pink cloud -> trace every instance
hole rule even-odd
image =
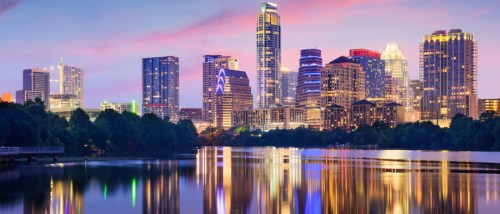
[[[16,6],[20,3],[20,0],[0,0],[0,14],[4,13],[10,10]]]

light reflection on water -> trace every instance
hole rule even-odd
[[[303,150],[291,148],[280,149],[268,147],[264,148],[208,148],[199,149],[193,159],[182,160],[128,161],[112,161],[54,164],[43,166],[15,167],[0,170],[0,213],[286,213],[496,213],[500,208],[500,166],[499,153],[403,151],[369,151],[314,149]]]

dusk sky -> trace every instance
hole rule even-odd
[[[180,103],[182,107],[202,107],[202,56],[208,54],[230,55],[239,58],[240,70],[246,71],[250,79],[254,97],[256,86],[256,25],[261,1],[220,0],[158,1],[122,0],[66,1],[56,0],[0,0],[0,93],[8,92],[13,93],[22,88],[22,69],[34,67],[55,67],[50,79],[58,79],[57,65],[61,56],[67,65],[84,68],[85,107],[97,108],[101,101],[125,102],[133,100],[142,101],[141,77],[141,58],[172,55],[180,58]],[[277,0],[282,30],[282,65],[294,70],[298,70],[300,49],[316,47],[322,49],[324,64],[339,56],[348,54],[348,50],[354,48],[365,48],[381,52],[388,42],[396,42],[408,60],[409,75],[413,80],[419,77],[419,45],[423,36],[436,30],[458,28],[473,33],[479,45],[479,98],[500,98],[500,68],[498,64],[500,56],[500,4],[498,0],[480,1],[438,0],[425,1],[417,0],[344,0],[340,1],[326,0]],[[57,82],[52,84],[52,92],[57,93]]]

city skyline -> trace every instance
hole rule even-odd
[[[63,56],[68,64],[84,69],[86,73],[85,93],[86,107],[97,107],[102,100],[111,99],[120,102],[141,99],[140,59],[154,56],[173,55],[180,58],[180,106],[201,107],[201,72],[200,63],[203,55],[215,53],[234,56],[240,60],[241,70],[247,71],[251,87],[256,85],[255,31],[260,2],[233,3],[220,1],[210,4],[198,2],[199,7],[188,8],[186,3],[174,2],[173,6],[179,7],[179,12],[207,10],[194,19],[179,20],[189,14],[182,14],[176,23],[133,25],[119,20],[111,15],[121,15],[137,4],[126,2],[119,6],[115,4],[91,2],[86,4],[52,4],[45,2],[28,3],[13,0],[0,2],[0,29],[9,29],[0,43],[0,66],[4,77],[0,80],[1,92],[13,93],[21,87],[21,74],[23,68],[56,66],[59,58]],[[316,47],[322,50],[325,63],[342,55],[347,56],[349,49],[364,48],[381,52],[387,42],[395,41],[407,58],[410,79],[418,78],[418,47],[423,35],[436,30],[458,28],[474,34],[479,44],[479,98],[495,98],[499,96],[495,84],[495,57],[500,46],[495,40],[495,25],[500,17],[494,15],[499,6],[497,2],[482,2],[471,5],[444,1],[439,4],[428,2],[417,5],[387,1],[376,3],[366,1],[342,3],[336,2],[311,2],[277,1],[281,18],[282,34],[282,65],[294,70],[298,69],[298,58],[301,48]],[[88,13],[102,18],[102,24],[96,25],[92,23],[95,18],[81,13],[61,13],[47,16],[28,24],[33,16],[27,12],[35,6],[52,14],[76,6],[86,7]],[[382,23],[370,38],[357,33],[375,29],[370,26],[370,20],[364,23],[359,22],[369,17],[375,21],[399,15],[401,20]],[[153,19],[153,15],[145,15],[138,10],[131,13],[129,18],[137,24]],[[56,19],[60,20],[55,28],[41,28]],[[140,6],[150,8],[157,6],[160,10],[168,5],[152,4]],[[110,6],[117,7],[109,16],[105,12]],[[232,29],[217,36],[208,35],[215,31],[223,33],[225,29]],[[305,30],[316,32],[312,35],[297,33]],[[87,26],[76,29],[71,33],[72,25]],[[321,16],[319,23],[308,22]],[[349,14],[362,14],[358,18],[349,16]],[[37,34],[23,33],[37,29]],[[52,82],[52,93],[58,89]],[[57,77],[55,68],[50,74]],[[299,14],[292,13],[300,7]],[[116,81],[108,80],[117,76]],[[353,23],[361,27],[353,28]],[[337,26],[338,30],[328,30]],[[254,95],[256,89],[252,87]]]

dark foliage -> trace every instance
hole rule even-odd
[[[89,117],[81,108],[73,111],[69,120],[44,110],[44,106],[41,100],[37,99],[33,102],[29,101],[22,105],[11,103],[0,102],[0,146],[65,146],[66,152],[71,153],[88,153],[92,151],[104,151],[116,154],[155,153],[165,152],[174,149],[184,149],[193,148],[199,145],[196,129],[191,121],[185,120],[174,123],[170,122],[168,118],[164,119],[159,118],[152,114],[147,114],[141,117],[129,112],[119,113],[113,110],[106,110],[99,115],[95,122],[91,122]]]
[[[200,134],[201,145],[229,146],[265,146],[288,147],[322,147],[345,144],[364,146],[365,145],[377,145],[382,149],[434,150],[455,150],[500,151],[500,117],[496,117],[491,112],[487,112],[481,115],[480,120],[476,120],[460,115],[456,115],[452,120],[450,128],[441,128],[429,122],[419,122],[400,125],[395,128],[391,129],[385,123],[376,122],[371,126],[362,126],[349,132],[341,129],[319,131],[318,130],[301,127],[289,130],[273,130],[263,133],[259,130],[251,131],[244,127],[234,127],[225,131],[221,129],[213,128],[209,128]]]

